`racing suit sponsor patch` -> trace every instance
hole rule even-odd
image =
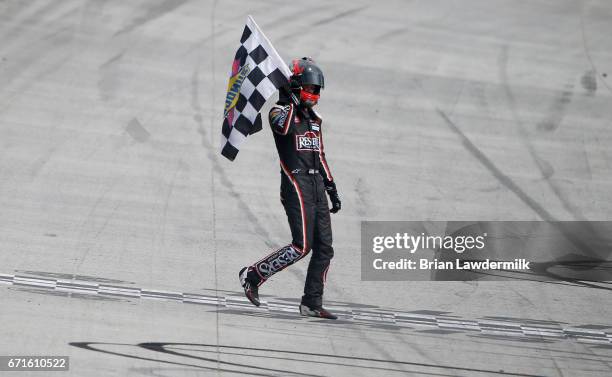
[[[271,110],[270,115],[270,117],[273,123],[281,128],[283,124],[284,125],[286,118],[289,112],[290,107],[288,106],[284,108],[275,107]]]
[[[256,264],[256,268],[262,276],[262,277],[267,278],[277,272],[281,270],[285,267],[293,263],[301,257],[301,253],[290,245],[282,248],[276,252],[271,255],[263,261]]]
[[[311,131],[308,131],[303,134],[294,136],[296,137],[295,143],[297,151],[319,151],[320,147],[320,142],[319,138],[317,134]]]

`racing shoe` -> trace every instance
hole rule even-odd
[[[304,316],[316,317],[321,318],[334,320],[338,317],[322,307],[323,306],[317,307],[310,307],[304,304],[300,304],[300,314]]]
[[[244,290],[245,295],[252,304],[258,307],[260,306],[260,303],[258,293],[258,286],[250,280],[248,278],[249,267],[243,267],[239,273],[239,277],[240,283]]]

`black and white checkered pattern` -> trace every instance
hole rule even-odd
[[[388,329],[409,329],[439,334],[463,333],[511,339],[523,337],[547,341],[574,340],[586,343],[608,346],[612,343],[612,334],[608,325],[571,325],[561,322],[503,317],[483,317],[476,319],[463,318],[448,312],[432,311],[426,310],[402,311],[370,305],[328,302],[326,306],[343,320],[354,325],[381,327]],[[0,286],[5,285],[26,289],[36,289],[58,295],[62,294],[75,298],[98,297],[108,299],[146,299],[212,306],[231,312],[239,309],[244,315],[255,314],[273,317],[278,315],[285,319],[288,314],[300,317],[296,302],[289,299],[270,296],[263,300],[261,307],[255,307],[239,292],[225,296],[216,296],[217,292],[205,293],[192,293],[160,290],[129,285],[113,285],[96,281],[68,279],[59,279],[37,276],[4,274],[0,273]]]
[[[252,17],[248,16],[246,25],[240,42],[241,44],[234,58],[234,65],[238,61],[239,70],[247,64],[249,71],[241,84],[235,106],[231,108],[225,116],[222,128],[221,153],[230,160],[234,160],[241,145],[247,136],[261,130],[261,116],[260,111],[267,99],[280,87],[287,84],[291,73],[289,69],[254,21]]]

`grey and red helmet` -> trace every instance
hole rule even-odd
[[[320,90],[324,88],[324,77],[320,68],[315,64],[314,60],[308,57],[303,57],[302,59],[293,59],[291,66],[292,73],[291,80],[291,85],[292,89],[299,97],[303,104],[310,107],[316,105],[320,96]],[[313,93],[303,90],[305,85],[313,85],[314,89]]]

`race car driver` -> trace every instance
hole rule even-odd
[[[327,274],[333,254],[330,214],[338,212],[341,208],[341,202],[325,156],[322,133],[321,118],[313,109],[320,97],[320,90],[324,88],[324,76],[320,69],[311,58],[294,59],[291,65],[292,73],[290,87],[281,89],[278,102],[270,110],[269,119],[280,161],[281,173],[281,201],[287,215],[293,242],[282,247],[249,266],[242,268],[238,275],[246,296],[254,305],[259,306],[258,287],[273,275],[306,256],[312,250],[312,254],[308,267],[304,291],[300,306],[301,315],[331,319],[337,319],[335,315],[322,307],[323,292]],[[329,208],[326,192],[333,207]],[[292,94],[297,101],[289,100]]]

